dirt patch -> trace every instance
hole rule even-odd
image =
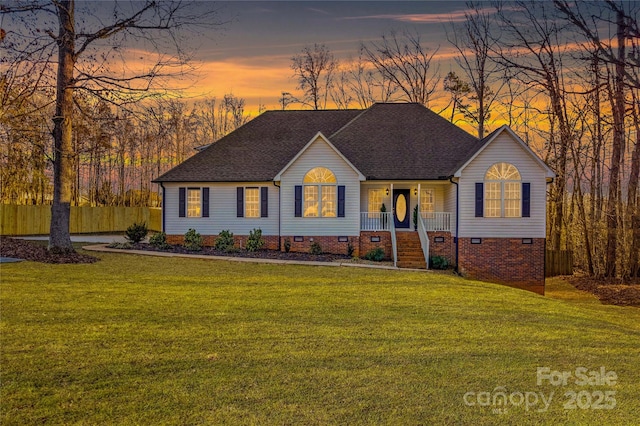
[[[600,299],[603,303],[621,306],[631,306],[640,307],[640,279],[624,281],[617,279],[601,279],[583,276],[575,276],[567,278],[570,283],[579,290],[586,291],[593,294]]]
[[[0,254],[5,257],[9,257],[44,263],[59,264],[94,263],[100,259],[89,255],[78,253],[74,251],[59,253],[50,252],[46,247],[41,244],[23,240],[4,237],[0,239]]]
[[[267,259],[306,261],[333,262],[349,260],[351,258],[345,255],[325,254],[313,255],[309,253],[291,252],[288,253],[274,250],[259,250],[252,252],[244,250],[237,250],[229,252],[218,250],[212,247],[204,247],[199,251],[191,251],[179,245],[172,245],[165,249],[159,249],[146,243],[138,243],[136,244],[131,244],[130,248],[136,250],[153,251],[174,253],[234,257],[256,258]]]

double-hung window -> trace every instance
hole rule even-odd
[[[423,217],[430,217],[429,214],[433,214],[435,210],[435,204],[434,193],[433,189],[421,189],[420,200],[420,211]]]
[[[268,187],[237,187],[237,195],[236,199],[237,205],[237,217],[254,218],[264,218],[268,217]]]
[[[304,202],[303,209],[303,217],[337,217],[337,179],[331,170],[323,167],[317,167],[310,170],[305,176],[303,180],[303,198]]]
[[[180,187],[178,190],[178,213],[179,217],[197,218],[202,217],[209,217],[209,194],[210,190],[208,187],[198,188],[190,188]]]
[[[201,192],[200,188],[195,189],[189,188],[187,191],[187,217],[201,217]]]
[[[369,189],[368,194],[368,210],[370,218],[375,218],[379,217],[379,213],[381,209],[383,202],[383,189]]]
[[[521,180],[521,176],[517,168],[512,164],[501,162],[493,165],[486,171],[484,182],[484,217],[521,217],[522,196],[521,191],[522,185]]]
[[[260,217],[260,195],[259,188],[245,188],[245,217],[250,218],[256,218]]]

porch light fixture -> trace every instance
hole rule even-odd
[[[418,192],[418,189],[416,188],[414,188],[414,196],[417,196]]]
[[[386,188],[385,192],[386,196],[389,196],[389,191],[390,193],[389,188]]]

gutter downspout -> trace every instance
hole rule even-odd
[[[160,186],[162,189],[162,199],[161,212],[162,216],[161,225],[161,232],[165,232],[166,227],[165,226],[165,204],[166,206],[165,197],[165,188],[163,184],[163,182],[159,182]]]
[[[276,184],[276,181],[273,181],[273,185],[278,188],[278,208],[279,206],[278,213],[278,244],[277,242],[278,251],[281,251],[281,200],[280,185]]]
[[[449,181],[456,186],[456,230],[454,239],[455,247],[455,260],[456,264],[455,269],[455,273],[459,273],[458,265],[459,261],[459,237],[458,239],[459,231],[459,184],[453,181],[453,175],[449,176]]]

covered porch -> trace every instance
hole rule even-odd
[[[389,232],[391,237],[394,265],[398,266],[398,253],[410,250],[399,246],[399,241],[407,246],[408,236],[398,239],[396,232],[405,232],[416,231],[419,238],[419,245],[422,252],[424,267],[428,268],[428,262],[430,255],[430,244],[429,239],[430,233],[453,233],[455,225],[455,215],[453,211],[446,211],[447,207],[454,209],[455,203],[453,184],[447,181],[431,181],[427,182],[411,182],[363,183],[361,193],[360,232]]]

